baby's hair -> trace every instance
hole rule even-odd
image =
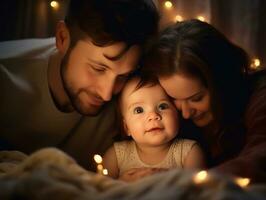
[[[140,79],[139,82],[136,87],[134,91],[135,91],[143,87],[151,87],[155,85],[159,84],[158,78],[154,76],[142,76],[144,75],[136,76],[138,75],[135,76],[131,78],[138,78]]]

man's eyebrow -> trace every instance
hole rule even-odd
[[[119,51],[117,55],[113,56],[109,56],[105,54],[103,54],[105,58],[109,59],[107,60],[115,61],[120,59],[125,53],[126,52],[130,49],[130,47],[132,46],[128,45],[126,47],[125,45],[125,49],[124,47],[120,52]]]

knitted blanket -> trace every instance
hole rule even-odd
[[[91,199],[96,200],[135,199],[146,200],[150,199],[154,200],[158,199],[177,200],[181,199],[184,200],[206,200],[210,199],[221,200],[225,199],[254,200],[266,199],[266,185],[251,185],[244,188],[237,185],[231,178],[220,175],[213,172],[208,172],[208,176],[205,181],[195,182],[195,178],[196,172],[177,169],[159,173],[155,175],[149,176],[132,183],[127,183],[109,178],[86,170],[81,167],[70,157],[58,149],[52,148],[48,148],[39,151],[29,156],[24,155],[19,152],[0,152],[0,200],[8,199],[47,200],[89,200]]]

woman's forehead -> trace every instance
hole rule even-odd
[[[182,75],[176,74],[171,76],[159,78],[159,81],[162,86],[170,96],[174,97],[172,98],[184,99],[187,97],[191,96],[193,94],[197,93],[203,89],[204,88],[203,85],[199,79],[194,78]]]

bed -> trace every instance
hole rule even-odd
[[[176,169],[143,178],[133,183],[127,183],[104,176],[84,169],[77,164],[74,159],[57,149],[53,148],[47,148],[36,152],[29,157],[19,152],[0,152],[0,199],[23,199],[52,200],[56,199],[68,200],[73,199],[82,200],[133,199],[148,200],[165,199],[170,200],[189,199],[193,200],[210,199],[220,200],[224,199],[255,200],[266,199],[266,185],[260,184],[251,184],[244,187],[239,186],[233,179],[211,172],[206,172],[204,179],[195,179],[200,173],[195,171],[187,171]]]

